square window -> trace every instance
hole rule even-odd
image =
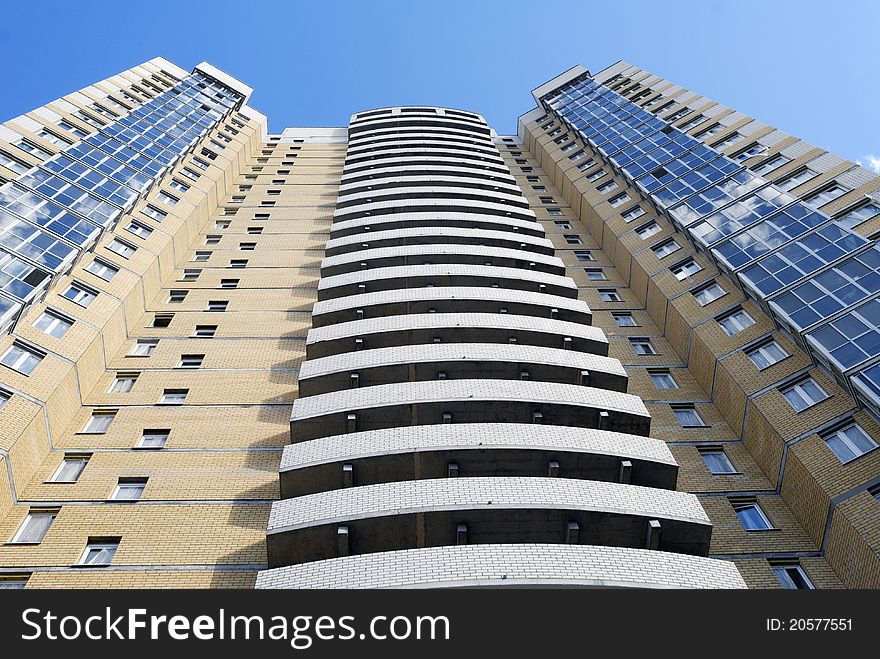
[[[726,292],[717,282],[713,282],[692,293],[701,306],[705,306],[718,299],[724,296]]]
[[[650,370],[648,371],[652,381],[658,389],[675,389],[679,388],[675,380],[668,369],[663,370]]]
[[[16,342],[8,348],[0,359],[0,363],[24,375],[30,375],[41,361],[45,355],[20,343]]]
[[[774,528],[764,512],[754,499],[743,499],[741,500],[731,500],[731,504],[737,516],[745,529],[750,531],[767,530]]]
[[[117,538],[90,538],[80,558],[78,565],[83,566],[105,566],[110,565],[119,545],[120,540]]]
[[[700,447],[698,450],[700,455],[709,471],[712,475],[733,474],[738,473],[725,453],[722,447]]]
[[[762,370],[790,356],[774,339],[766,343],[748,350],[746,354],[758,369]]]
[[[732,336],[755,324],[754,318],[743,309],[738,309],[724,316],[717,321],[728,336]]]
[[[62,296],[84,308],[88,308],[98,295],[97,291],[78,282],[74,282],[68,286],[62,294]]]
[[[139,440],[138,448],[154,449],[160,449],[164,447],[170,434],[170,430],[165,429],[161,430],[144,430],[140,442]]]
[[[200,368],[203,363],[205,355],[203,354],[182,354],[178,368]]]
[[[684,281],[704,269],[692,259],[690,259],[669,269],[679,281]]]
[[[785,564],[770,564],[774,574],[782,586],[786,589],[814,589],[815,587],[802,567],[796,563],[787,563]]]
[[[107,393],[126,393],[130,392],[138,378],[139,373],[119,372],[121,373],[117,373]]]
[[[824,437],[824,440],[842,463],[847,463],[874,449],[878,446],[875,440],[871,437],[856,423],[853,423]]]
[[[584,268],[587,278],[591,281],[604,281],[608,279],[604,272],[602,268]]]
[[[95,434],[104,434],[109,428],[115,418],[116,410],[110,411],[94,411],[84,427],[80,433]]]
[[[634,327],[638,326],[636,322],[631,313],[614,313],[613,316],[617,327]]]
[[[129,356],[148,357],[152,354],[158,344],[158,339],[138,339],[129,355]]]
[[[111,500],[124,501],[136,501],[141,499],[148,480],[147,478],[119,478],[116,486],[111,496]]]
[[[616,289],[597,289],[598,293],[599,293],[602,300],[606,302],[621,302],[622,300]]]
[[[784,397],[796,412],[800,412],[820,402],[829,396],[812,378],[808,378],[780,390]]]
[[[89,459],[88,455],[65,454],[63,460],[50,479],[50,482],[59,483],[72,483],[77,481],[85,468]]]
[[[563,236],[566,243],[573,245],[582,244],[581,237],[577,234],[567,234]]]
[[[595,257],[590,250],[574,250],[574,253],[578,261],[596,261]]]
[[[164,328],[169,327],[172,320],[173,320],[174,314],[168,313],[162,313],[160,314],[155,314],[152,322],[150,326],[156,328]]]
[[[47,532],[57,516],[58,510],[54,509],[49,510],[31,509],[11,541],[14,543],[27,543],[34,544],[42,542]]]
[[[162,397],[160,399],[159,403],[165,405],[181,405],[185,403],[189,389],[164,389]]]
[[[629,340],[635,354],[644,356],[647,355],[656,355],[657,353],[650,340],[645,337],[631,337]]]
[[[62,338],[72,325],[74,321],[50,310],[45,310],[37,319],[33,324],[33,326],[48,335],[58,339]]]
[[[693,405],[684,405],[682,406],[672,406],[672,410],[678,422],[683,428],[696,427],[705,427],[705,424]]]

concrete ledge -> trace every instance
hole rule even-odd
[[[482,343],[433,343],[376,348],[303,361],[299,371],[299,397],[305,397],[348,389],[353,386],[351,374],[358,374],[357,387],[367,387],[397,382],[438,380],[438,372],[442,371],[448,379],[456,380],[470,378],[519,380],[584,385],[620,392],[626,392],[628,375],[618,359],[570,350],[516,344]]]
[[[351,389],[301,398],[294,402],[291,415],[291,436],[295,442],[354,431],[442,423],[447,413],[453,423],[496,422],[533,423],[537,420],[548,425],[557,425],[596,428],[647,435],[650,427],[650,416],[641,399],[633,395],[585,386],[543,382],[482,379],[467,379],[396,383]],[[356,420],[350,420],[350,414],[356,414]]]
[[[423,548],[344,557],[262,571],[257,576],[256,589],[289,588],[303,589],[324,588],[356,589],[369,588],[475,588],[528,587],[742,589],[747,587],[733,562],[658,551],[618,547],[550,544],[484,544]]]
[[[450,463],[454,463],[460,477],[487,476],[547,476],[550,461],[557,462],[558,477],[616,482],[620,477],[622,459],[631,461],[630,484],[669,489],[675,489],[678,469],[670,450],[662,440],[630,434],[591,429],[508,423],[470,423],[466,424],[440,424],[350,433],[286,445],[280,467],[282,499],[346,487],[397,481],[448,477]]]
[[[650,520],[660,521],[659,550],[706,556],[712,527],[695,494],[616,483],[561,478],[513,477],[444,478],[385,483],[340,489],[273,502],[267,530],[268,556],[270,567],[337,557],[337,528],[345,525],[351,555],[427,546],[455,545],[458,524],[467,524],[467,544],[539,542],[646,547]],[[575,541],[567,536],[568,525],[574,521],[580,529]]]
[[[405,315],[385,316],[312,328],[307,335],[307,358],[312,359],[364,349],[433,343],[435,338],[447,343],[510,343],[512,338],[521,344],[556,348],[565,346],[570,350],[608,356],[608,341],[600,327],[532,316],[492,313],[415,313]],[[357,338],[361,339],[360,345],[354,344]]]
[[[335,323],[357,319],[357,311],[362,310],[364,319],[402,314],[437,313],[459,313],[495,311],[499,313],[504,309],[511,314],[552,318],[555,309],[557,318],[566,321],[587,324],[591,323],[591,311],[583,300],[529,291],[484,287],[427,287],[399,289],[354,295],[316,302],[312,310],[313,327],[320,327]]]
[[[532,221],[453,213],[414,213],[374,218],[364,218],[336,224],[331,227],[331,237],[324,246],[326,256],[363,249],[365,244],[377,247],[407,244],[440,243],[449,244],[472,244],[519,249],[550,255],[554,254],[553,242],[546,238],[542,225]]]

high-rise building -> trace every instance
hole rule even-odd
[[[291,128],[269,135],[266,118],[248,105],[251,88],[205,62],[190,73],[159,57],[0,125],[0,447],[0,587],[450,587],[455,586],[880,587],[880,450],[880,313],[880,176],[622,61],[594,75],[577,66],[533,91],[536,108],[521,116],[516,136],[498,136],[478,113],[426,105],[355,111],[347,128]]]

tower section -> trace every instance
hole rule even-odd
[[[273,503],[267,533],[268,569],[258,576],[257,587],[432,587],[554,584],[695,587],[743,587],[734,565],[706,558],[712,527],[695,495],[676,491],[677,465],[665,443],[649,437],[651,419],[641,399],[627,393],[627,374],[618,360],[609,357],[605,333],[591,325],[591,314],[497,149],[494,133],[479,114],[435,107],[401,107],[370,110],[351,116],[347,156],[320,279],[290,425],[291,443],[284,450],[280,471],[282,499]]]

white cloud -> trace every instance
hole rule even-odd
[[[873,154],[866,154],[863,158],[857,161],[858,165],[865,167],[879,174],[880,174],[880,156]]]

